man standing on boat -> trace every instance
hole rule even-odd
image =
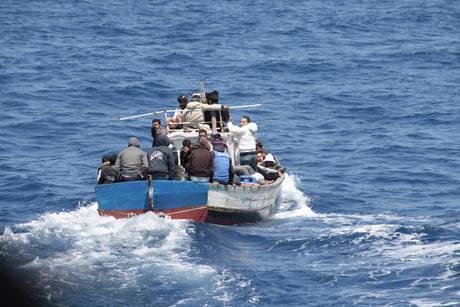
[[[151,134],[153,139],[152,146],[153,148],[155,145],[156,140],[159,135],[165,135],[166,137],[167,133],[166,130],[161,125],[161,120],[159,119],[153,119],[152,121]]]
[[[178,97],[179,109],[175,113],[172,119],[169,120],[170,126],[173,127],[177,127],[177,124],[184,123],[184,126],[194,128],[199,128],[204,122],[204,111],[228,111],[229,107],[225,105],[217,104],[212,104],[202,103],[200,95],[194,95],[189,102],[185,96],[182,95]],[[209,129],[209,126],[206,127]]]
[[[233,125],[230,117],[230,121],[228,123],[228,127],[229,131],[235,135],[238,146],[240,165],[249,165],[255,170],[257,169],[256,154],[256,137],[257,127],[256,123],[252,122],[248,116],[244,116],[240,119],[240,123],[239,127]]]
[[[114,167],[120,175],[120,180],[123,181],[141,180],[143,177],[143,172],[148,166],[148,161],[146,153],[139,148],[140,146],[139,140],[135,137],[130,137],[128,143],[128,147],[123,150],[118,154]]]

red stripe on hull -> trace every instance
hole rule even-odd
[[[162,211],[151,210],[151,211],[162,217],[168,217],[172,219],[187,219],[199,222],[205,222],[207,215],[207,206],[193,207],[186,207],[174,209],[169,209]],[[98,210],[99,214],[103,216],[111,216],[117,219],[122,218],[129,218],[138,215],[143,214],[150,211],[150,210]]]

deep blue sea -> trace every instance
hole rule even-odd
[[[353,1],[309,0],[301,1],[237,1],[0,0],[0,258],[3,298],[50,306],[460,306],[460,2],[452,0]],[[221,103],[232,105],[263,103],[263,107],[233,111],[232,118],[248,114],[259,127],[258,138],[281,160],[289,174],[282,187],[282,203],[278,213],[263,223],[235,226],[226,226],[167,220],[148,214],[123,221],[98,216],[94,190],[96,171],[102,154],[123,150],[130,135],[137,135],[145,149],[150,145],[150,117],[121,122],[118,117],[176,108],[176,96],[198,90],[203,81],[207,90],[219,90]]]

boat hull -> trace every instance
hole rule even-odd
[[[248,185],[234,186],[210,185],[208,200],[208,214],[205,222],[218,224],[229,225],[247,223],[255,223],[266,219],[278,209],[280,202],[280,189],[281,185],[284,180],[284,176],[282,176],[271,184],[261,185]]]
[[[126,218],[141,214],[148,212],[153,212],[161,216],[173,219],[189,219],[195,221],[204,222],[207,215],[208,189],[208,185],[204,184],[182,181],[172,181],[154,180],[152,181],[139,181],[123,182],[101,185],[96,186],[96,195],[98,203],[98,211],[100,215],[108,216],[112,216],[116,218]]]

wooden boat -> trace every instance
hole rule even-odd
[[[206,221],[212,223],[228,225],[246,223],[254,223],[266,219],[277,210],[280,204],[280,197],[279,190],[285,176],[282,176],[272,183],[263,185],[257,184],[242,184],[241,186],[231,185],[210,185],[208,199],[208,213]]]
[[[202,184],[185,181],[147,180],[141,181],[134,181],[97,185],[95,189],[98,205],[98,211],[100,215],[108,216],[112,216],[116,218],[125,218],[148,212],[153,212],[161,216],[173,219],[189,219],[195,221],[204,222],[207,216],[208,184]]]
[[[223,185],[211,183],[200,184],[186,181],[142,181],[126,182],[100,185],[96,186],[96,194],[99,206],[99,214],[104,215],[110,215],[117,218],[128,217],[150,211],[175,219],[187,219],[227,225],[258,222],[267,218],[278,209],[280,201],[279,191],[285,176],[281,176],[273,182],[262,184]],[[212,122],[199,124],[200,128],[205,128],[210,132],[219,132],[226,143],[228,152],[231,156],[233,165],[239,165],[237,147],[234,141],[233,135],[224,128],[217,128],[216,114],[212,112]],[[183,140],[188,139],[193,142],[198,139],[198,129],[189,127],[181,122],[182,129],[169,129],[168,136],[179,154],[179,150],[182,146]],[[120,118],[120,120],[124,120],[160,114],[175,111],[171,110],[150,113]],[[202,85],[200,96],[205,100],[204,86]],[[235,106],[230,109],[256,106],[260,105]],[[220,121],[220,127],[224,127],[224,123]]]
[[[249,184],[233,185],[209,184],[208,201],[208,210],[206,222],[211,223],[227,225],[258,222],[266,219],[278,209],[280,202],[280,188],[284,178],[284,174],[275,181],[264,184]],[[183,129],[171,132],[168,136],[176,148],[181,148],[183,139],[197,140],[199,132],[192,129],[184,131]],[[228,150],[234,164],[238,164],[236,147],[233,141],[233,137],[231,133],[224,131],[220,133],[223,140],[226,142]]]

